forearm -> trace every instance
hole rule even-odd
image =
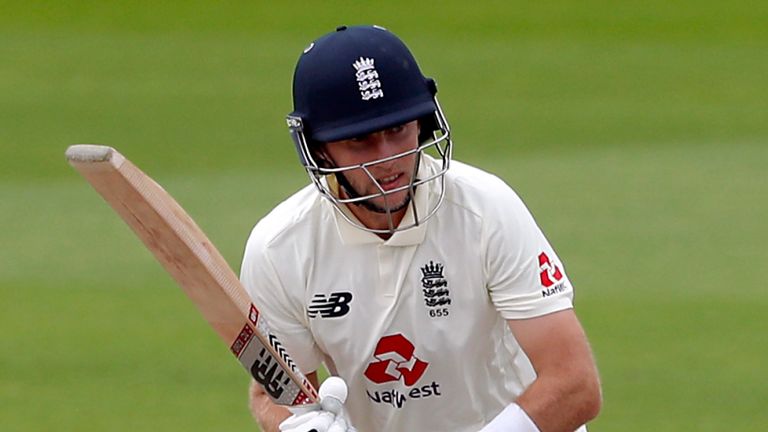
[[[261,428],[262,432],[279,432],[279,424],[291,415],[287,408],[274,404],[267,394],[264,391],[261,386],[252,380],[249,391],[249,407],[252,415],[259,424]]]
[[[521,407],[533,421],[541,432],[571,432],[592,419],[598,414],[602,402],[599,378],[595,362],[584,332],[572,310],[564,310],[559,312],[528,320],[508,321],[511,329],[529,358],[535,370],[537,377],[515,402]]]
[[[580,372],[569,376],[543,375],[531,384],[528,388],[515,402],[524,410],[537,426],[541,432],[571,432],[594,418],[599,411],[601,400],[599,383],[596,374]]]

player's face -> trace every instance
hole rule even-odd
[[[401,125],[357,138],[327,143],[324,147],[325,156],[337,167],[353,166],[385,158],[417,148],[419,129],[417,120]],[[368,166],[368,170],[381,188],[386,192],[410,184],[413,175],[417,156],[415,152],[409,155],[392,160]],[[409,202],[409,190],[404,190],[371,199],[363,205],[368,209],[378,213],[395,212],[405,209]],[[377,186],[363,169],[352,169],[342,174],[357,196],[363,196],[381,193]]]

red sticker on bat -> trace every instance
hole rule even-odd
[[[312,401],[307,394],[302,391],[300,391],[298,395],[296,397],[292,404],[292,406],[303,405],[312,403]]]
[[[259,312],[253,304],[251,304],[248,318],[253,325],[256,327],[259,316]]]
[[[249,324],[245,324],[245,325],[236,339],[231,346],[231,350],[238,358],[243,350],[248,344],[254,335],[254,331]]]

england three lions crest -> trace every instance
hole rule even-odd
[[[356,71],[356,78],[362,100],[367,101],[372,99],[383,98],[384,94],[381,85],[378,72],[375,67],[375,60],[372,58],[365,58],[361,57],[356,61],[352,65]]]
[[[421,280],[425,304],[428,309],[430,317],[434,318],[448,316],[449,312],[448,307],[451,303],[450,294],[448,287],[448,282],[443,274],[444,266],[440,263],[430,262],[421,268],[422,277]]]

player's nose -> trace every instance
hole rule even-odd
[[[374,133],[369,136],[369,148],[374,160],[384,159],[401,153],[402,151],[399,141],[383,133]]]

